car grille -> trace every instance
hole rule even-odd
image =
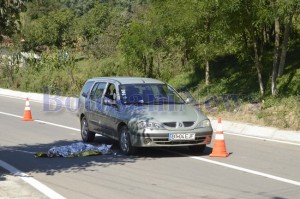
[[[165,122],[167,123],[162,123],[166,126],[175,128],[176,126],[176,122]]]
[[[169,141],[169,139],[167,138],[153,138],[153,142],[160,145],[170,145],[187,144],[199,144],[203,142],[206,138],[207,137],[196,137],[195,140],[183,140]]]
[[[192,121],[186,121],[184,122],[183,123],[184,127],[189,127],[193,125],[195,123]]]
[[[183,127],[192,127],[190,126],[194,125],[195,122],[193,121],[184,121],[183,123],[182,121]],[[163,124],[168,127],[175,128],[177,124],[176,122],[167,122],[163,123]]]

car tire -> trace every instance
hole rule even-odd
[[[88,123],[86,117],[84,116],[81,120],[81,135],[83,142],[91,142],[93,141],[95,137],[95,133],[90,131],[89,132]]]
[[[127,126],[123,125],[125,126],[121,126],[119,130],[119,143],[120,149],[122,154],[127,155],[131,155],[135,153],[136,153],[136,147],[133,147],[131,143],[130,134],[129,135]]]
[[[205,151],[206,147],[205,143],[204,145],[199,145],[189,146],[189,150],[194,153],[203,153]]]

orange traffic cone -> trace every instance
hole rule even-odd
[[[213,157],[227,157],[229,155],[226,151],[226,149],[224,137],[223,131],[222,129],[221,118],[218,118],[217,132],[216,132],[214,144],[212,153],[208,156]]]
[[[30,108],[29,100],[27,97],[26,100],[24,112],[23,121],[33,121]]]

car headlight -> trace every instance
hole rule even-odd
[[[138,129],[152,129],[150,130],[155,129],[164,129],[164,126],[163,125],[159,123],[151,122],[142,121],[140,122],[139,122],[137,126],[138,126]]]
[[[206,119],[208,120],[204,120],[198,123],[196,127],[197,128],[201,128],[210,127],[211,125],[210,120]]]

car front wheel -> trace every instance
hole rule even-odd
[[[90,131],[89,132],[88,123],[85,116],[84,116],[81,121],[81,136],[83,141],[86,142],[91,142],[93,141],[95,137],[95,133],[94,133]]]
[[[119,143],[121,151],[124,155],[130,155],[135,153],[136,152],[136,148],[131,145],[130,134],[128,132],[128,128],[126,126],[122,126],[119,131]]]

